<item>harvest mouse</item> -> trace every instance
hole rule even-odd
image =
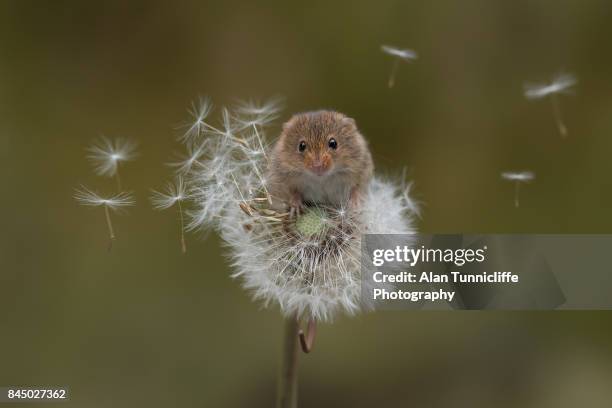
[[[354,120],[341,113],[333,111],[322,110],[297,114],[284,124],[281,134],[273,149],[268,172],[268,190],[275,207],[289,207],[292,214],[301,210],[304,205],[326,205],[338,208],[348,207],[352,209],[358,209],[368,184],[373,174],[373,161],[366,141],[357,128]]]

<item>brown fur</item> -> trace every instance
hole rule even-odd
[[[366,141],[357,128],[354,120],[340,113],[332,111],[314,111],[295,115],[284,125],[280,136],[274,147],[268,172],[268,188],[276,207],[289,206],[299,208],[304,203],[340,206],[346,204],[359,205],[362,194],[373,174],[373,164],[370,152]],[[330,138],[335,138],[338,144],[337,150],[328,146]],[[301,141],[307,143],[304,152],[300,152],[298,148]]]

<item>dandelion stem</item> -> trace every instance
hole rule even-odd
[[[388,87],[391,88],[395,87],[394,86],[396,73],[399,65],[399,59],[395,59],[393,64],[392,67],[388,83]]]
[[[553,112],[555,120],[561,135],[564,139],[567,135],[567,129],[563,121],[560,108],[558,99],[556,95],[552,93],[551,97],[551,101],[553,108]]]
[[[180,218],[180,228],[181,234],[180,236],[182,253],[185,254],[187,251],[185,238],[184,233],[184,218],[182,209],[181,200],[177,200],[178,205]]]
[[[283,345],[281,366],[279,376],[277,402],[277,408],[297,408],[298,370],[298,361],[299,353],[298,336],[299,324],[296,317],[291,317],[285,319],[284,332],[284,341]]]
[[[115,237],[115,236],[110,216],[109,208],[106,204],[104,207],[105,211],[105,215],[109,232],[109,239],[110,237],[109,246],[109,251],[111,250],[113,241],[114,241]]]

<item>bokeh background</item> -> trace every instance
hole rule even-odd
[[[269,407],[274,403],[282,321],[277,309],[261,310],[229,275],[230,271],[216,234],[189,234],[189,253],[181,256],[177,238],[177,213],[152,211],[148,201],[149,189],[162,185],[172,175],[165,164],[178,149],[176,125],[188,118],[186,108],[199,95],[208,95],[219,105],[250,98],[286,97],[283,120],[296,111],[333,107],[354,117],[371,144],[379,173],[397,177],[405,166],[424,211],[418,227],[423,232],[611,233],[612,57],[610,50],[612,4],[607,1],[330,1],[155,1],[56,2],[0,1],[0,182],[0,385],[69,385],[73,400],[62,407]],[[300,399],[302,406],[552,407],[609,406],[612,399],[612,313],[594,312],[384,312],[340,319],[320,328],[315,351],[301,360]],[[123,185],[135,192],[138,204],[125,215],[114,218],[118,241],[108,254],[103,211],[77,206],[71,194],[81,182],[100,191],[113,191],[115,181],[94,176],[84,150],[98,135],[132,137],[140,143],[140,158],[122,168]],[[563,69],[578,75],[576,93],[560,100],[570,136],[562,140],[555,127],[549,101],[527,102],[521,93],[524,81],[544,81]],[[393,90],[386,87],[392,60],[380,52],[381,43],[416,49],[420,57],[414,64],[401,64]],[[537,180],[521,190],[521,208],[513,208],[513,186],[499,178],[501,170],[534,170]]]

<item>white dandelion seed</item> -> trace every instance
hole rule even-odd
[[[201,139],[207,130],[210,130],[206,120],[212,110],[213,106],[209,98],[205,97],[200,97],[197,102],[193,102],[190,109],[188,111],[191,117],[189,122],[181,127],[186,128],[185,132],[177,139],[187,145],[194,143]]]
[[[571,74],[562,73],[554,77],[550,83],[544,84],[524,84],[524,93],[526,98],[531,100],[544,98],[550,96],[555,120],[557,126],[562,137],[566,137],[568,132],[562,118],[561,112],[557,95],[571,92],[571,88],[577,84],[577,79]]]
[[[219,135],[229,139],[233,139],[240,140],[236,133],[239,127],[238,123],[233,121],[232,115],[229,109],[224,107],[222,110],[222,126],[220,131],[216,129],[212,131]]]
[[[245,127],[257,127],[266,126],[278,118],[278,115],[282,108],[282,104],[283,102],[281,98],[274,98],[260,104],[254,101],[240,102],[235,109],[237,115],[235,119]]]
[[[194,167],[200,164],[206,152],[205,147],[208,140],[204,140],[199,144],[185,144],[186,153],[178,154],[176,161],[168,163],[169,167],[174,167],[177,174],[181,175],[185,175],[191,172]]]
[[[263,103],[258,102],[253,100],[243,101],[239,101],[235,110],[238,114],[253,115],[261,115],[278,114],[282,108],[283,98],[276,97],[270,99]]]
[[[273,120],[277,119],[279,113],[282,108],[282,98],[274,98],[262,104],[251,101],[239,103],[236,109],[235,119],[243,131],[251,127],[252,131],[250,139],[256,140],[258,147],[251,152],[256,155],[263,155],[267,161],[267,152],[269,147],[260,133],[262,128],[270,124]]]
[[[412,197],[411,192],[414,186],[413,182],[408,181],[407,174],[407,168],[403,167],[400,183],[400,189],[405,202],[408,207],[409,211],[415,215],[415,217],[420,218],[421,216],[421,204],[419,201]]]
[[[136,143],[128,139],[118,138],[112,140],[105,137],[102,137],[86,150],[90,153],[87,157],[94,166],[94,170],[99,176],[115,177],[117,182],[118,191],[121,191],[121,180],[119,174],[119,164],[122,162],[131,161],[137,156],[136,147]]]
[[[125,207],[132,206],[135,204],[132,194],[127,192],[122,192],[108,197],[104,197],[82,185],[81,188],[75,190],[74,197],[79,204],[87,206],[104,206],[105,214],[109,235],[109,251],[112,247],[112,242],[116,239],[110,216],[110,210],[114,211],[118,211]]]
[[[180,225],[180,237],[181,249],[184,254],[187,250],[184,232],[185,228],[183,210],[182,208],[183,202],[189,198],[187,188],[182,177],[180,176],[176,178],[175,183],[168,183],[164,191],[152,191],[151,201],[155,209],[162,210],[168,209],[175,205],[177,205],[179,211]]]
[[[417,59],[417,54],[415,51],[408,49],[402,49],[392,46],[386,45],[382,45],[381,48],[382,52],[393,57],[394,59],[393,65],[391,71],[388,83],[388,87],[391,88],[394,86],[396,73],[398,68],[401,61],[407,62],[411,62]]]
[[[514,203],[516,208],[520,207],[519,206],[519,191],[521,183],[528,183],[535,179],[535,174],[530,171],[525,171],[521,172],[501,172],[501,178],[505,180],[511,181],[515,183],[515,192]]]

